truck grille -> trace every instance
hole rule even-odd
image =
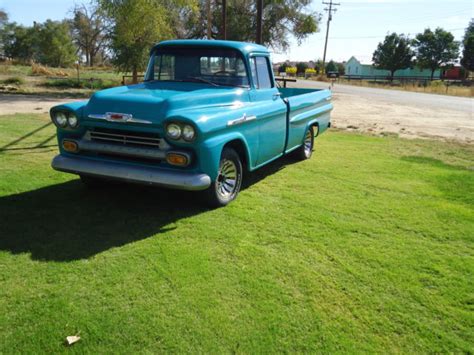
[[[162,142],[155,134],[151,134],[138,132],[126,132],[115,130],[104,129],[100,129],[96,128],[96,129],[89,131],[88,134],[91,141],[102,143],[106,143],[122,145],[129,146],[154,147],[159,148]]]

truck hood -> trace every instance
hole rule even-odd
[[[180,110],[201,109],[206,107],[227,106],[239,101],[248,101],[248,90],[243,88],[225,87],[214,87],[207,84],[182,82],[154,82],[128,86],[123,86],[105,90],[96,93],[92,96],[84,110],[85,118],[96,115],[102,115],[108,112],[130,114],[136,119],[146,120],[156,124],[161,122],[168,117],[178,115]]]

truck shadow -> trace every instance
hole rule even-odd
[[[180,219],[203,213],[209,210],[202,201],[197,193],[163,189],[127,184],[112,184],[99,189],[90,190],[85,188],[77,178],[71,181],[0,198],[0,250],[7,251],[13,254],[29,253],[32,260],[65,262],[88,258],[114,247],[119,247],[176,228],[173,224]],[[246,180],[245,188],[278,171],[291,162],[286,157],[252,174]]]
[[[137,241],[174,228],[173,223],[177,220],[198,214],[208,210],[195,197],[195,193],[190,193],[130,185],[114,184],[101,189],[91,190],[84,188],[78,179],[68,182],[50,186],[27,192],[0,198],[0,250],[8,251],[14,254],[30,253],[33,260],[54,261],[63,262],[88,258],[103,251]]]

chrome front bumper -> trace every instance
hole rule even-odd
[[[105,161],[99,161],[91,159],[79,157],[67,157],[62,155],[58,155],[52,160],[51,164],[54,170],[82,175],[86,175],[114,179],[136,183],[161,186],[171,188],[194,191],[203,190],[209,187],[211,183],[210,177],[205,174],[198,174],[176,171],[177,172],[151,167],[144,167],[115,162]]]

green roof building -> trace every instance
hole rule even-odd
[[[345,64],[345,75],[348,76],[367,77],[372,76],[386,77],[390,76],[390,72],[387,70],[378,69],[374,67],[371,63],[363,63],[355,57],[353,55]],[[414,77],[421,78],[425,78],[429,79],[431,76],[431,69],[421,69],[417,67],[405,69],[397,70],[394,74],[394,78]],[[441,70],[436,70],[434,74],[434,78],[440,78],[441,74]]]

